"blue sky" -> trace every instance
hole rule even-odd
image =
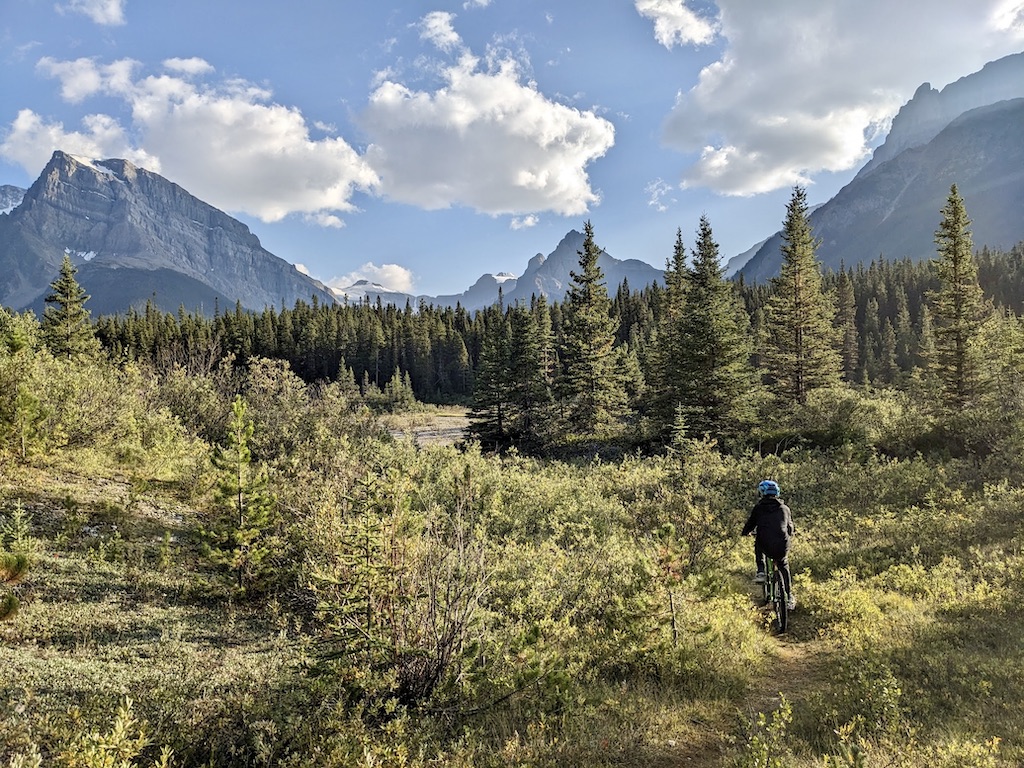
[[[993,60],[1024,49],[1024,0],[717,0],[468,0],[401,3],[384,0],[0,0],[0,182],[28,187],[56,148],[93,158],[121,157],[154,171],[245,222],[269,250],[338,288],[365,277],[393,289],[428,295],[461,292],[485,272],[521,272],[534,253],[549,253],[568,230],[592,221],[598,243],[618,258],[638,258],[663,268],[679,227],[690,245],[700,216],[707,213],[724,259],[741,252],[779,228],[793,184],[806,184],[811,204],[827,201],[862,166],[900,108],[923,81],[938,89]]]

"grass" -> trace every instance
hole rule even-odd
[[[226,598],[203,567],[194,535],[204,482],[200,473],[130,470],[92,455],[41,458],[35,466],[6,464],[0,483],[0,515],[21,506],[31,518],[34,560],[29,579],[18,587],[24,606],[13,620],[0,624],[0,692],[0,765],[36,744],[51,757],[87,731],[108,728],[127,697],[151,739],[142,756],[152,761],[164,743],[174,747],[179,765],[315,765],[316,755],[292,752],[290,744],[330,743],[333,755],[354,755],[352,764],[459,766],[757,766],[766,751],[791,768],[853,764],[854,749],[867,756],[867,766],[1012,766],[1024,762],[1024,622],[1018,609],[1024,580],[1024,551],[1016,488],[992,487],[901,507],[894,503],[793,503],[800,528],[792,556],[799,606],[784,637],[770,636],[755,602],[747,540],[731,547],[713,571],[679,584],[675,602],[681,629],[677,645],[635,650],[599,674],[581,669],[562,706],[541,715],[518,699],[468,719],[460,733],[416,729],[415,721],[396,720],[389,730],[371,730],[334,714],[310,673],[310,639],[282,606],[240,604]],[[298,713],[316,713],[336,731],[318,742]],[[572,505],[594,491],[582,489],[546,497],[549,504]],[[563,486],[575,470],[552,470]],[[789,719],[771,717],[786,705]],[[666,611],[662,596],[651,604]]]

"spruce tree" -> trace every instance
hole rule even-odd
[[[482,344],[473,393],[473,402],[470,414],[470,431],[482,441],[501,445],[507,441],[509,434],[510,403],[512,395],[509,376],[510,362],[509,338],[511,333],[501,302],[500,293],[498,301],[481,314],[484,324]]]
[[[583,250],[578,252],[580,270],[570,272],[572,280],[564,304],[562,351],[563,372],[560,391],[570,428],[578,434],[587,435],[606,433],[614,427],[625,411],[626,397],[623,385],[617,372],[614,344],[618,323],[611,315],[611,304],[598,260],[601,250],[595,243],[592,223],[585,223]]]
[[[984,361],[983,351],[978,342],[980,330],[987,314],[982,292],[978,282],[968,218],[964,202],[953,183],[945,206],[941,209],[942,219],[935,235],[938,257],[933,261],[941,286],[931,294],[935,340],[935,353],[931,369],[940,382],[944,405],[953,412],[972,404],[981,393]]]
[[[509,400],[513,410],[510,428],[516,440],[530,444],[539,444],[552,399],[552,395],[544,365],[545,352],[542,346],[544,340],[536,321],[536,317],[528,308],[517,304],[509,311]]]
[[[20,602],[12,587],[25,578],[30,567],[32,544],[29,534],[29,519],[19,501],[9,520],[0,518],[0,621],[13,617],[20,606]]]
[[[750,363],[752,349],[748,317],[732,284],[724,280],[717,244],[707,217],[702,215],[699,223],[692,264],[684,273],[685,295],[680,319],[676,369],[679,381],[680,405],[690,436],[734,436],[753,419],[752,391],[754,387],[754,373]]]
[[[664,279],[665,283],[664,308],[656,330],[652,360],[650,407],[651,418],[658,433],[667,440],[676,421],[678,408],[682,398],[682,390],[684,373],[681,366],[684,359],[682,321],[686,305],[686,279],[687,275],[686,254],[681,229],[677,229],[676,237],[671,258],[667,260]]]
[[[46,305],[41,325],[44,343],[55,357],[71,360],[93,358],[99,353],[99,345],[90,318],[90,314],[84,305],[90,298],[75,279],[77,271],[67,254],[64,255],[58,278],[50,284],[52,292],[45,297]]]
[[[0,588],[0,620],[8,619],[16,613],[20,603],[14,592],[9,588],[25,577],[29,567],[28,555],[24,553],[14,553],[0,550]]]
[[[856,300],[852,281],[848,272],[841,268],[838,278],[837,287],[837,312],[836,321],[840,337],[842,369],[842,376],[848,382],[855,382],[859,360],[859,350],[858,331],[856,317]]]
[[[239,394],[233,402],[226,443],[214,450],[213,463],[219,474],[215,511],[210,527],[200,530],[205,555],[230,578],[239,594],[251,594],[267,590],[272,580],[271,558],[276,546],[273,535],[273,500],[269,492],[267,474],[259,467],[254,465],[250,450],[255,425],[248,416],[245,400]]]
[[[777,395],[783,401],[805,403],[810,390],[838,383],[841,368],[834,325],[835,307],[832,297],[824,291],[820,265],[816,257],[818,241],[814,238],[808,216],[806,193],[802,187],[795,187],[788,207],[783,226],[782,264],[779,276],[771,280],[775,291],[766,308],[766,317],[770,351],[766,364]]]

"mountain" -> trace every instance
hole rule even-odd
[[[67,252],[78,269],[77,279],[91,297],[89,307],[95,315],[123,311],[130,306],[141,307],[148,301],[164,311],[176,311],[179,306],[212,314],[215,301],[226,309],[238,302],[247,309],[260,310],[269,305],[292,305],[297,300],[335,301],[325,286],[296,270],[294,266],[267,251],[244,224],[198,199],[167,179],[119,159],[92,161],[57,151],[18,205],[0,217],[0,304],[14,308],[39,307]]]
[[[0,214],[5,214],[9,213],[23,201],[26,190],[10,185],[0,185]]]
[[[870,161],[859,171],[859,175],[866,175],[879,165],[894,158],[904,150],[922,146],[928,143],[956,118],[968,111],[1002,101],[1024,97],[1024,51],[988,63],[979,71],[948,85],[940,91],[933,89],[929,83],[922,83],[908,103],[903,106],[895,118],[883,144],[875,150]]]
[[[499,295],[515,287],[517,280],[515,276],[508,272],[500,272],[496,274],[484,274],[468,289],[461,294],[441,295],[434,297],[421,297],[426,301],[437,306],[453,306],[459,305],[468,310],[472,311],[492,305],[497,300]]]
[[[936,92],[925,83],[895,118],[891,132],[872,158],[843,189],[808,215],[815,235],[822,240],[817,253],[823,267],[838,270],[841,264],[849,266],[881,258],[922,260],[935,257],[934,234],[952,184],[956,183],[971,218],[974,246],[1009,249],[1024,238],[1024,54],[1016,54],[986,65],[982,70]],[[738,272],[746,281],[764,281],[776,275],[781,265],[781,233],[776,233],[763,244]]]
[[[528,304],[534,295],[544,295],[550,303],[564,300],[572,279],[570,272],[579,268],[579,253],[583,250],[584,235],[576,230],[570,230],[548,256],[539,253],[531,258],[523,275],[518,278],[509,273],[485,274],[463,293],[437,296],[418,296],[390,291],[382,286],[360,281],[351,287],[334,293],[338,296],[345,296],[350,301],[360,301],[367,296],[374,303],[379,296],[382,302],[403,305],[409,300],[414,307],[422,301],[435,306],[460,306],[469,311],[482,309],[496,303],[500,294],[506,306],[517,302]],[[602,250],[597,262],[604,274],[609,294],[613,295],[624,280],[628,280],[631,289],[639,289],[664,280],[664,272],[642,261],[634,259],[619,260]]]
[[[580,254],[583,249],[584,235],[575,229],[566,234],[555,249],[546,257],[538,253],[529,262],[526,270],[516,282],[515,288],[504,292],[505,303],[523,302],[528,305],[533,295],[544,295],[551,302],[563,300],[571,284],[571,271],[578,271]],[[643,261],[634,259],[618,260],[602,249],[598,259],[598,265],[604,275],[609,294],[613,296],[622,282],[627,280],[631,289],[641,289],[654,282],[664,282],[664,272]]]
[[[384,286],[364,279],[357,282],[343,290],[331,289],[335,297],[340,301],[351,304],[357,304],[367,300],[374,304],[378,299],[384,304],[393,304],[403,306],[408,300],[415,306],[418,300],[412,295],[390,290]]]

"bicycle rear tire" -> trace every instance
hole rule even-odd
[[[787,630],[788,624],[788,607],[787,603],[788,597],[785,588],[784,580],[780,572],[777,569],[773,577],[772,591],[773,593],[773,604],[775,615],[775,625],[776,629],[779,633],[783,633]]]

